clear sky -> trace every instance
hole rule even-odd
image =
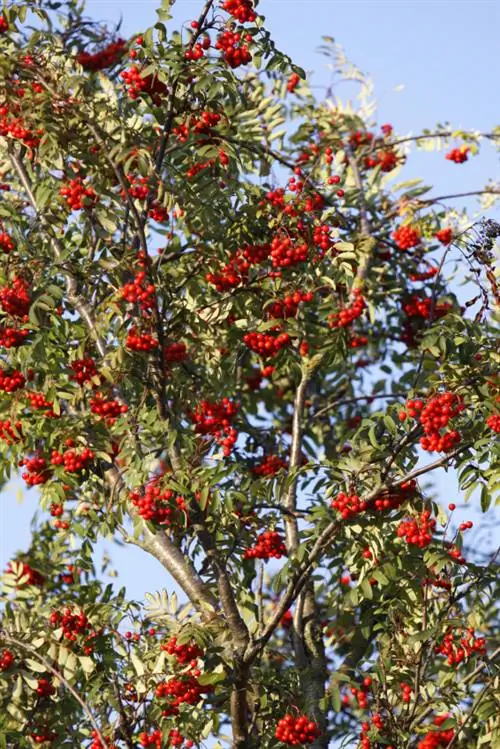
[[[406,134],[447,121],[458,127],[489,131],[500,119],[498,84],[500,77],[500,55],[498,49],[498,30],[500,26],[500,4],[495,0],[417,0],[413,1],[397,0],[261,0],[258,7],[279,47],[313,75],[313,84],[322,87],[330,81],[324,58],[314,53],[323,35],[332,36],[344,46],[350,59],[373,77],[379,106],[378,123],[391,122],[398,133]],[[412,159],[408,176],[423,176],[428,184],[436,184],[436,193],[445,194],[480,188],[489,176],[500,181],[498,158],[492,149],[486,147],[481,155],[460,166],[444,161],[444,154],[422,153]],[[16,481],[5,489],[0,499],[0,565],[2,569],[15,551],[27,547],[29,542],[29,522],[36,505],[36,492],[23,490],[24,500],[20,505],[15,500],[20,483]],[[164,571],[156,561],[134,548],[118,549],[103,543],[100,548],[108,548],[131,597],[142,598],[144,593],[169,585]],[[89,0],[87,10],[94,18],[112,23],[123,17],[122,35],[127,36],[143,30],[156,21],[154,0]],[[202,0],[177,0],[173,8],[174,23],[195,18],[202,4]],[[441,472],[437,482],[444,502],[459,501],[454,477]],[[341,87],[335,93],[342,99]]]

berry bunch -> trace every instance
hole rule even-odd
[[[6,671],[11,667],[14,662],[14,656],[12,652],[8,649],[4,649],[0,654],[0,671]]]
[[[157,338],[150,334],[138,332],[135,326],[130,329],[127,335],[126,342],[126,348],[134,351],[147,352],[157,349],[159,344]]]
[[[53,402],[47,400],[44,394],[33,391],[29,391],[25,394],[30,403],[31,408],[35,410],[46,410],[46,417],[54,418],[57,416],[53,410]]]
[[[0,33],[4,33],[8,30],[9,26],[7,21],[5,17],[2,15],[0,17]]]
[[[90,399],[90,409],[92,413],[103,418],[110,426],[121,415],[125,414],[128,410],[128,406],[116,400],[107,398],[101,393],[97,392],[94,398]]]
[[[244,335],[243,340],[246,346],[263,358],[268,358],[277,355],[280,350],[290,345],[291,339],[288,333],[278,333],[276,336],[271,333],[259,333],[254,331]]]
[[[473,628],[468,628],[464,634],[450,630],[445,635],[442,642],[435,648],[435,652],[440,654],[446,656],[448,665],[453,666],[457,666],[473,654],[486,655],[486,642],[484,637],[475,638]]]
[[[300,77],[297,73],[292,73],[288,79],[287,84],[287,91],[292,94],[295,90],[300,81]]]
[[[178,644],[176,636],[172,636],[168,641],[160,646],[160,649],[175,657],[175,658],[180,665],[185,665],[190,664],[191,668],[197,668],[197,659],[204,657],[203,656],[203,652],[196,643],[190,644]]]
[[[36,688],[36,692],[38,696],[43,697],[47,697],[55,694],[56,690],[50,681],[44,678],[38,680],[38,683]]]
[[[94,71],[98,71],[115,65],[121,58],[125,52],[125,40],[118,38],[115,42],[111,42],[105,47],[97,52],[91,53],[81,51],[76,57],[77,61],[85,70]]]
[[[420,514],[420,518],[413,518],[402,521],[397,530],[397,536],[404,539],[408,545],[415,545],[422,549],[428,546],[432,540],[432,534],[436,525],[436,519],[430,519],[431,513],[427,510]]]
[[[437,232],[436,232],[435,236],[441,244],[446,246],[450,244],[453,238],[453,230],[449,227],[441,229]]]
[[[87,357],[83,359],[76,360],[70,364],[73,374],[69,376],[71,380],[76,381],[80,386],[91,381],[95,378],[99,377],[99,375],[94,359],[90,357]]]
[[[8,287],[4,287],[0,289],[0,307],[8,315],[27,321],[29,311],[31,304],[31,299],[29,293],[29,286],[25,280],[17,276],[15,276],[12,282]]]
[[[40,143],[40,136],[44,133],[41,129],[34,131],[27,127],[22,119],[13,115],[10,111],[8,105],[6,104],[0,106],[0,135],[5,137],[9,136],[22,142],[28,149],[36,149]]]
[[[138,98],[140,94],[145,94],[151,97],[154,104],[159,105],[163,97],[167,92],[167,86],[155,76],[151,74],[143,76],[141,71],[137,66],[133,65],[127,70],[121,72],[120,75],[127,87],[127,92],[130,98],[134,100]]]
[[[456,394],[445,392],[430,398],[426,404],[420,399],[407,401],[407,411],[410,417],[414,418],[419,417],[419,421],[424,430],[425,436],[420,439],[420,444],[423,449],[429,452],[447,452],[460,442],[460,434],[455,430],[442,432],[447,426],[450,420],[455,417],[465,409],[462,399]]]
[[[87,634],[90,628],[90,623],[85,613],[81,611],[75,614],[72,609],[68,607],[62,611],[54,610],[49,617],[49,621],[52,626],[56,628],[61,628],[65,639],[72,642],[76,641],[78,636]]]
[[[266,308],[269,317],[277,319],[286,319],[290,317],[294,317],[297,313],[299,306],[301,302],[311,302],[315,295],[311,292],[303,292],[297,291],[292,294],[285,296],[282,301],[280,300],[274,302]]]
[[[31,331],[24,329],[20,329],[1,325],[0,328],[0,346],[8,349],[12,348],[16,348],[24,344]]]
[[[353,294],[354,299],[351,305],[340,310],[340,311],[329,316],[329,324],[331,328],[344,328],[348,326],[356,319],[360,317],[366,307],[366,303],[364,298],[360,289],[354,289]]]
[[[392,237],[400,250],[407,250],[417,246],[420,244],[421,235],[419,229],[408,225],[404,225],[393,231]]]
[[[21,468],[23,466],[27,469],[22,473],[22,477],[28,486],[35,486],[44,484],[50,479],[52,475],[44,458],[37,456],[30,458],[25,458],[18,463]]]
[[[276,531],[265,531],[259,535],[254,546],[244,550],[243,559],[268,559],[273,558],[277,559],[287,555],[287,549],[280,534]]]
[[[368,503],[364,501],[356,494],[349,495],[343,492],[342,492],[337,495],[335,499],[331,501],[331,507],[339,512],[344,520],[349,519],[362,512],[366,511],[368,508]]]
[[[70,180],[69,184],[59,189],[60,195],[66,197],[66,203],[72,211],[77,211],[86,208],[91,208],[98,203],[99,198],[92,187],[84,185],[82,178],[77,178]]]
[[[174,492],[168,489],[163,489],[159,486],[157,478],[147,483],[142,491],[135,491],[130,494],[130,498],[132,503],[137,509],[139,515],[145,520],[161,525],[171,526],[177,523],[179,519],[179,513],[183,513],[185,518],[187,515],[187,510],[184,498],[180,496],[175,496]]]
[[[158,684],[155,691],[155,696],[159,699],[164,699],[168,700],[168,706],[163,711],[163,715],[174,715],[178,713],[179,706],[183,704],[196,705],[202,696],[213,691],[213,686],[200,684],[197,677],[191,674],[185,674],[178,678],[174,676],[167,681]]]
[[[9,561],[5,570],[6,574],[15,575],[16,579],[16,588],[20,585],[41,586],[45,583],[45,578],[36,570],[31,567],[28,563],[20,562],[10,563]]]
[[[11,445],[22,440],[22,424],[19,420],[14,423],[12,423],[9,419],[0,421],[0,439],[7,443],[5,444]]]
[[[242,39],[243,35],[242,31],[232,31],[228,29],[222,32],[218,37],[214,48],[222,51],[224,59],[233,70],[242,65],[248,64],[253,59],[248,47],[248,44],[242,43]],[[244,39],[247,43],[253,40],[252,36],[247,34]]]
[[[447,747],[453,740],[455,736],[455,731],[451,728],[447,730],[441,731],[434,730],[426,734],[426,736],[417,744],[417,749],[436,749],[439,747]],[[433,722],[438,727],[442,725],[450,716],[449,714],[438,716],[437,715]]]
[[[133,282],[126,283],[120,290],[121,299],[131,304],[137,304],[143,313],[147,313],[157,306],[155,285],[147,282],[146,272],[141,271],[136,274]]]
[[[402,305],[405,313],[409,318],[421,318],[425,320],[431,320],[439,319],[447,314],[453,307],[452,303],[444,302],[433,302],[432,298],[421,297],[414,295]]]
[[[287,268],[298,264],[307,260],[309,249],[307,243],[303,242],[295,243],[293,239],[287,235],[278,235],[273,238],[271,242],[269,254],[273,268]]]
[[[413,690],[413,688],[408,684],[404,682],[403,682],[399,685],[401,686],[402,694],[402,702],[404,703],[408,703],[411,701],[411,697]]]
[[[3,253],[8,254],[15,249],[15,244],[10,235],[5,232],[0,232],[0,249]]]
[[[318,725],[306,716],[302,715],[296,717],[290,714],[288,714],[281,718],[278,722],[275,733],[275,738],[284,743],[293,746],[298,746],[311,743],[320,736],[320,731]]]
[[[231,426],[232,422],[238,411],[239,405],[224,397],[220,403],[203,400],[190,415],[195,425],[195,432],[204,435],[212,435],[223,448],[224,456],[229,456],[237,438],[237,432],[235,428]]]
[[[149,189],[150,179],[147,177],[137,177],[129,174],[127,177],[129,184],[127,191],[121,190],[120,194],[123,199],[126,199],[128,193],[132,198],[143,201],[148,199],[149,195]]]
[[[253,468],[253,473],[258,476],[265,477],[270,477],[275,475],[281,470],[287,469],[288,465],[287,462],[275,455],[266,455],[262,462],[257,465]]]
[[[445,157],[446,159],[458,164],[466,162],[468,159],[468,155],[470,148],[463,145],[458,148],[455,148],[448,152]]]
[[[255,21],[257,17],[250,0],[226,0],[221,4],[222,9],[232,15],[238,22],[243,24],[247,22],[251,23]]]
[[[498,414],[496,415],[492,415],[486,419],[486,425],[496,433],[500,433],[500,415]]]
[[[65,471],[69,473],[76,473],[86,469],[92,462],[95,456],[94,452],[90,449],[86,447],[79,453],[73,449],[68,449],[63,454],[55,450],[52,452],[51,459],[51,464],[55,466],[62,466]]]
[[[164,352],[164,360],[165,364],[184,361],[188,357],[187,347],[185,343],[181,342],[174,342],[166,346]]]

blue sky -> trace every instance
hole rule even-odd
[[[497,84],[500,77],[500,56],[498,52],[498,29],[500,25],[500,3],[487,0],[437,2],[424,0],[416,2],[366,0],[262,0],[258,9],[264,16],[278,46],[314,76],[312,80],[319,96],[329,77],[324,58],[314,53],[323,35],[332,36],[344,46],[350,59],[372,76],[379,105],[378,123],[391,122],[399,133],[406,134],[447,121],[458,127],[488,131],[494,126],[498,112]],[[442,153],[421,153],[414,158],[409,168],[410,176],[424,176],[427,184],[435,184],[437,195],[480,188],[489,176],[499,181],[500,173],[497,155],[487,146],[481,155],[460,166],[445,161]],[[15,551],[27,547],[29,542],[29,522],[36,505],[36,492],[27,491],[15,480],[4,490],[0,500],[0,565],[2,569]],[[142,598],[144,593],[168,585],[164,571],[156,561],[135,548],[118,549],[103,543],[100,548],[108,548],[131,597]],[[86,9],[95,18],[115,22],[123,15],[122,36],[128,36],[154,23],[157,3],[147,0],[105,2],[90,0]],[[196,18],[202,4],[201,0],[177,0],[173,8],[175,23]],[[437,481],[444,502],[459,501],[454,478],[441,472]],[[19,505],[16,493],[21,487],[24,499]],[[335,92],[342,99],[343,88]],[[474,203],[461,202],[473,209]]]

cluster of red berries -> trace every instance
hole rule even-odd
[[[184,342],[174,342],[166,346],[164,352],[164,362],[167,364],[184,361],[188,357],[187,347]]]
[[[295,316],[301,302],[310,303],[313,299],[315,295],[311,292],[303,292],[297,291],[292,294],[286,295],[282,301],[280,300],[274,302],[265,309],[271,318],[282,319],[290,318]]]
[[[435,648],[435,652],[446,656],[448,665],[453,666],[457,666],[473,654],[486,655],[486,642],[484,637],[475,638],[473,628],[468,628],[465,634],[461,636],[461,633],[454,632],[451,630],[445,635],[442,642]]]
[[[148,212],[148,216],[154,221],[158,223],[168,223],[169,219],[168,209],[155,200]]]
[[[35,132],[26,126],[22,119],[11,116],[8,105],[4,104],[0,109],[0,135],[7,137],[9,136],[21,141],[28,149],[34,149],[38,147],[40,143],[40,137],[44,131],[40,129]]]
[[[221,5],[222,9],[229,13],[242,24],[247,22],[251,23],[255,21],[257,17],[250,0],[226,0]]]
[[[189,663],[192,669],[197,667],[197,659],[202,658],[203,656],[203,652],[196,643],[179,644],[176,637],[172,636],[168,641],[160,646],[160,649],[164,651],[169,655],[174,656],[177,661],[180,665],[186,665]]]
[[[144,491],[135,491],[130,494],[130,498],[132,503],[137,509],[139,515],[145,520],[153,522],[159,525],[171,526],[177,522],[179,518],[179,513],[183,513],[184,517],[188,515],[185,501],[182,496],[176,496],[172,490],[166,489],[162,489],[156,478],[144,486]]]
[[[270,378],[274,371],[275,371],[275,367],[271,365],[268,365],[258,370],[254,370],[251,376],[246,378],[249,389],[253,390],[257,390],[260,386],[263,379]]]
[[[25,280],[16,275],[9,286],[0,289],[0,306],[5,313],[27,322],[29,310],[31,305],[31,300],[29,292],[29,286]]]
[[[201,42],[197,42],[191,47],[187,49],[184,53],[184,58],[187,60],[196,61],[204,57],[205,51],[209,49],[211,45],[211,41],[209,36],[205,35]]]
[[[35,486],[45,484],[51,477],[51,473],[44,458],[37,456],[30,458],[25,458],[18,463],[20,467],[24,466],[26,470],[22,473],[22,477],[28,486]]]
[[[447,747],[453,740],[455,736],[455,731],[451,728],[443,731],[432,731],[426,734],[424,738],[417,744],[417,749],[438,749],[438,747]],[[433,722],[438,727],[442,725],[450,716],[448,714],[436,717]]]
[[[268,530],[260,534],[257,539],[255,545],[245,550],[243,556],[244,559],[268,559],[272,558],[279,559],[283,556],[287,556],[287,550],[282,537],[277,531]]]
[[[432,540],[432,535],[436,525],[436,520],[431,518],[431,512],[427,510],[420,514],[420,518],[412,518],[401,522],[397,530],[397,536],[404,539],[408,545],[415,545],[422,549],[428,546]]]
[[[274,735],[276,739],[286,744],[293,746],[299,746],[311,743],[320,736],[320,731],[318,725],[306,716],[302,715],[296,717],[290,714],[287,714],[279,720]]]
[[[88,749],[106,749],[97,731],[93,730],[91,733],[92,739],[93,739]],[[106,743],[107,749],[119,749],[115,744],[111,742],[111,738],[108,736],[103,736],[103,739]]]
[[[128,193],[132,198],[143,201],[149,198],[150,180],[147,176],[139,177],[130,174],[126,176],[129,183],[127,191],[121,189],[120,196],[124,199],[126,199]]]
[[[99,375],[94,359],[90,357],[87,357],[83,359],[76,360],[69,365],[74,374],[70,375],[70,380],[76,381],[79,385],[83,385],[84,383],[92,381],[93,378],[97,378]]]
[[[364,164],[365,168],[369,169],[371,168],[380,167],[381,171],[386,173],[391,171],[397,166],[401,159],[395,151],[389,149],[377,151],[374,157],[366,157]]]
[[[232,31],[228,29],[222,32],[217,38],[215,48],[222,51],[224,59],[233,70],[242,65],[248,64],[252,60],[252,56],[249,50],[248,45],[242,42],[243,35],[242,31]],[[253,41],[253,37],[247,33],[243,39],[248,43]]]
[[[420,231],[416,228],[409,225],[404,225],[393,231],[392,237],[400,250],[407,250],[419,245],[421,237]]]
[[[273,238],[271,242],[269,254],[273,268],[287,268],[306,261],[308,256],[309,249],[307,243],[303,242],[295,243],[293,239],[287,235],[278,235]]]
[[[289,333],[280,333],[276,334],[268,333],[259,333],[254,331],[244,335],[243,340],[246,346],[263,358],[268,358],[277,355],[280,350],[290,345],[291,339]]]
[[[4,649],[0,654],[0,671],[6,671],[11,667],[14,662],[14,656],[12,652],[8,649]]]
[[[288,79],[287,84],[287,91],[292,94],[295,90],[300,81],[300,77],[297,73],[292,73]]]
[[[460,146],[462,147],[452,149],[451,151],[446,154],[445,158],[458,164],[466,162],[468,159],[468,154],[471,148],[464,146]]]
[[[31,567],[28,563],[20,562],[15,562],[13,567],[13,563],[8,563],[5,571],[7,574],[16,575],[16,587],[20,584],[34,586],[42,586],[46,580],[41,574],[41,573]]]
[[[460,434],[454,430],[442,432],[447,426],[450,420],[462,412],[466,408],[459,395],[446,392],[434,396],[425,403],[420,399],[407,401],[407,414],[414,419],[417,415],[426,435],[420,439],[420,444],[423,449],[429,452],[447,452],[460,442]],[[404,420],[405,412],[401,412],[400,419]]]
[[[94,71],[98,71],[115,65],[121,58],[125,52],[125,46],[126,42],[122,39],[119,39],[114,42],[110,43],[100,51],[94,53],[80,52],[76,57],[77,61],[85,70]]]
[[[401,686],[402,694],[402,702],[405,703],[409,703],[411,700],[411,696],[413,692],[413,688],[408,684],[404,682],[403,682],[399,685]]]
[[[313,243],[321,249],[324,254],[326,252],[334,246],[334,243],[330,235],[331,228],[327,225],[320,225],[313,228],[312,239]]]
[[[126,283],[120,290],[121,298],[127,302],[133,304],[138,304],[142,312],[148,312],[156,306],[156,290],[154,285],[147,282],[146,272],[141,271],[136,274],[133,282]]]
[[[26,384],[26,379],[24,375],[15,368],[9,375],[5,370],[0,370],[0,389],[5,393],[13,393],[17,390],[21,390]]]
[[[353,294],[354,298],[352,304],[329,316],[329,325],[333,328],[344,328],[350,325],[353,321],[361,316],[367,305],[360,289],[354,289]]]
[[[130,98],[134,100],[138,98],[141,93],[145,94],[151,97],[152,101],[158,106],[161,102],[162,98],[168,90],[165,84],[152,74],[142,76],[141,71],[137,66],[133,65],[127,70],[121,72],[120,75],[127,87],[127,91]]]
[[[92,187],[84,185],[82,178],[77,178],[70,180],[69,184],[59,189],[60,195],[66,197],[66,202],[71,210],[76,211],[93,207],[100,199]]]
[[[127,335],[126,342],[126,348],[134,351],[147,352],[157,349],[159,344],[156,337],[148,333],[143,332],[143,333],[138,332],[135,326],[130,329]]]
[[[4,441],[7,445],[11,445],[22,440],[22,424],[19,420],[13,423],[8,419],[6,420],[0,420],[0,439]]]
[[[445,316],[453,307],[452,303],[444,302],[435,302],[430,298],[414,295],[402,305],[405,314],[410,318],[421,318],[425,320],[435,320]]]
[[[488,427],[494,431],[496,433],[500,433],[500,415],[492,415],[486,419],[486,423]]]
[[[421,281],[425,281],[430,279],[436,276],[439,272],[439,268],[435,266],[428,264],[427,270],[418,272],[411,273],[409,276],[410,280],[414,282]]]
[[[453,231],[450,227],[446,227],[436,232],[435,236],[441,244],[446,246],[450,244],[453,238]]]
[[[199,162],[192,165],[186,172],[186,176],[191,179],[195,177],[199,173],[203,171],[212,167],[215,163],[215,159],[210,159],[205,162]]]
[[[173,128],[173,132],[178,138],[180,142],[185,143],[187,140],[190,132],[199,135],[212,135],[213,128],[217,126],[221,119],[221,114],[208,111],[201,112],[200,116],[192,115],[189,120]],[[202,141],[206,142],[210,141]]]
[[[5,326],[0,326],[0,346],[8,349],[12,348],[16,348],[24,344],[31,331],[25,329],[21,329]]]
[[[191,674],[185,674],[178,678],[174,676],[165,682],[158,684],[155,691],[155,696],[160,699],[168,699],[168,707],[163,710],[163,715],[174,715],[178,713],[179,706],[183,704],[196,705],[202,696],[213,691],[213,686],[200,684],[198,678]]]
[[[351,335],[348,341],[348,346],[352,349],[356,349],[368,345],[368,337],[363,335]],[[361,417],[360,420],[361,422]]]
[[[108,424],[112,424],[120,416],[128,412],[128,406],[116,400],[107,398],[101,393],[96,393],[95,397],[90,400],[90,409],[92,413],[105,419]]]
[[[7,21],[6,19],[3,15],[1,16],[0,17],[0,33],[4,33],[8,30],[9,26]]]
[[[31,408],[35,410],[43,410],[47,411],[46,416],[52,418],[57,417],[53,409],[53,402],[47,400],[44,394],[33,391],[29,391],[25,394],[30,403]]]
[[[82,611],[75,613],[68,607],[62,611],[54,610],[50,616],[49,621],[52,626],[58,628],[62,628],[64,638],[72,642],[76,641],[78,636],[87,634],[90,627],[90,623],[85,613]]]
[[[163,745],[162,731],[160,729],[156,729],[150,735],[143,731],[139,736],[139,742],[142,747],[155,747],[155,749],[162,749]],[[170,730],[167,740],[167,746],[172,747],[183,747],[183,749],[192,749],[195,743],[191,740],[186,740],[176,728]]]
[[[95,453],[90,449],[86,447],[79,452],[74,449],[69,449],[62,453],[61,453],[56,450],[53,451],[51,457],[51,463],[55,466],[62,466],[65,471],[69,473],[75,473],[86,469],[91,464],[95,457]]]
[[[212,435],[223,448],[224,456],[229,456],[237,438],[237,432],[235,428],[231,426],[233,420],[238,412],[239,406],[227,398],[223,398],[219,403],[203,400],[190,415],[195,424],[195,432],[204,435]]]
[[[270,477],[276,475],[279,471],[287,468],[288,466],[287,462],[275,455],[267,455],[262,462],[257,465],[253,468],[253,473],[258,476],[265,477]]]
[[[38,696],[43,697],[47,697],[52,695],[56,692],[55,688],[52,684],[48,679],[43,678],[38,680],[38,683],[36,688],[36,692]]]
[[[0,249],[3,253],[8,254],[15,249],[15,244],[10,235],[5,232],[0,232]]]
[[[339,512],[344,520],[346,520],[368,509],[368,503],[355,494],[349,495],[341,491],[332,502],[331,500],[331,507]]]

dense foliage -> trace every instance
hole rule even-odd
[[[464,169],[480,149],[498,146],[500,132],[462,132],[443,125],[417,136],[397,136],[390,124],[376,124],[370,84],[329,38],[323,48],[340,76],[360,84],[358,105],[313,98],[303,71],[277,49],[250,0],[209,0],[179,34],[168,27],[168,3],[163,3],[156,26],[127,41],[85,17],[79,1],[7,3],[0,21],[0,347],[0,464],[4,479],[20,470],[25,484],[39,488],[42,512],[29,550],[11,561],[5,573],[0,638],[0,747],[82,747],[120,749],[233,745],[236,749],[290,745],[384,747],[494,747],[500,740],[496,569],[494,552],[474,544],[473,521],[453,519],[466,498],[488,510],[495,490],[495,436],[500,430],[498,355],[493,306],[498,299],[492,260],[500,226],[486,214],[500,194],[494,183],[469,191],[482,201],[483,220],[451,207],[461,196],[437,196],[419,180],[396,182],[413,147],[435,150],[444,170]],[[138,546],[165,566],[165,590],[150,595],[145,607],[99,579],[92,562],[95,543],[104,536]],[[461,494],[438,501],[425,478],[444,467],[456,470]]]

